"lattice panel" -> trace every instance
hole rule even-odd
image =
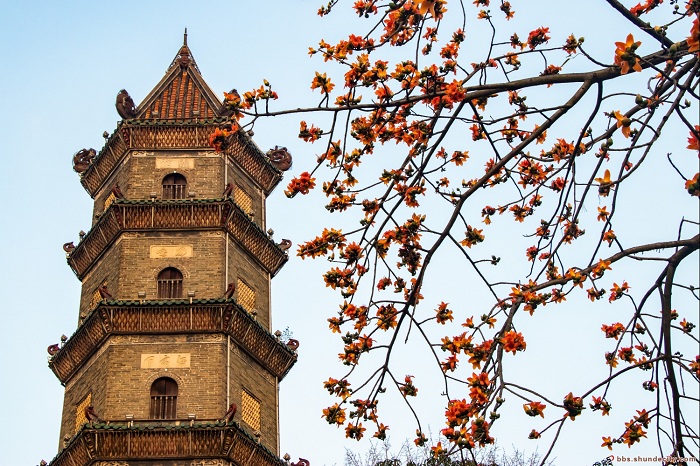
[[[50,360],[49,365],[61,382],[65,384],[88,359],[93,352],[111,335],[127,333],[144,334],[163,334],[218,331],[223,330],[233,338],[247,354],[254,358],[272,374],[282,379],[296,361],[296,356],[260,325],[246,312],[237,306],[233,307],[230,303],[212,304],[183,304],[171,304],[160,306],[139,306],[127,305],[106,306],[102,304],[86,319],[78,330],[65,344],[60,351]]]
[[[119,136],[112,136],[106,146],[98,155],[93,162],[92,166],[84,173],[81,183],[87,188],[91,195],[94,195],[104,179],[105,175],[110,173],[112,169],[116,164],[124,155],[126,148],[123,142]]]
[[[86,416],[85,411],[87,407],[91,406],[92,401],[91,400],[91,392],[76,406],[76,410],[75,433],[88,421]]]
[[[136,204],[130,205],[121,203],[113,205],[90,231],[70,255],[68,261],[81,280],[97,260],[122,231],[143,229],[217,228],[223,227],[266,268],[268,272],[274,275],[287,260],[287,255],[271,241],[263,230],[253,223],[241,207],[228,201],[209,204],[167,201],[163,203]]]
[[[111,431],[105,432],[100,436],[100,441],[97,447],[100,450],[109,452],[111,457],[123,457],[129,454],[130,441],[128,432]]]
[[[260,421],[260,402],[250,395],[247,391],[243,390],[242,393],[242,415],[241,413],[242,420],[255,430],[259,431],[261,426]]]
[[[232,443],[232,448],[230,457],[238,459],[238,458],[248,460],[253,454],[255,450],[255,446],[250,441],[246,441],[247,437],[236,431],[236,435]]]
[[[124,331],[128,331],[139,330],[141,327],[141,313],[136,311],[131,312],[127,311],[128,312],[120,312],[114,313],[111,321],[114,331],[119,332]]]
[[[190,320],[189,313],[183,310],[164,308],[159,308],[155,309],[144,309],[141,313],[141,320],[140,325],[142,329],[147,329],[151,331],[161,332],[181,330],[189,328],[190,324]]]
[[[71,450],[69,455],[65,455],[67,456],[66,460],[60,461],[51,461],[52,466],[68,466],[90,464],[92,458],[89,452],[89,447],[85,448],[75,448]]]
[[[96,466],[127,466],[127,464],[163,464],[163,458],[168,458],[168,464],[185,464],[193,466],[222,466],[229,465],[268,466],[285,465],[282,461],[236,426],[222,428],[209,425],[202,427],[157,428],[142,423],[133,427],[98,428],[85,430],[52,460],[52,466],[73,466],[90,464]],[[192,460],[193,457],[206,459]],[[123,462],[122,458],[130,458]],[[177,459],[186,461],[173,461]]]
[[[97,226],[100,230],[100,234],[106,237],[110,241],[118,234],[120,229],[120,225],[116,217],[121,214],[118,209],[113,215],[109,215],[106,219],[102,220]]]
[[[89,305],[89,309],[94,309],[102,300],[101,294],[100,293],[98,289],[96,289],[93,293],[91,297],[91,300]],[[106,285],[106,282],[102,282],[102,286]]]
[[[253,211],[252,199],[250,195],[237,185],[236,184],[234,191],[234,200],[237,205],[247,214]]]
[[[99,222],[95,225],[80,243],[70,256],[69,261],[77,270],[85,270],[90,267],[107,245],[119,232],[120,226],[111,214],[101,218]]]
[[[204,148],[208,148],[208,136],[213,130],[207,131],[208,127],[180,126],[152,126],[150,127],[137,127],[132,128],[131,139],[131,144],[132,148],[154,149],[157,148],[192,148],[197,147]]]
[[[163,205],[153,211],[153,226],[157,228],[168,228],[188,226],[190,225],[191,214],[190,209],[184,209],[179,205]]]
[[[237,284],[237,300],[238,304],[242,306],[245,310],[249,312],[253,310],[255,305],[255,291],[241,279],[238,279]]]
[[[88,319],[78,331],[76,335],[84,336],[84,338],[77,338],[70,342],[72,356],[76,357],[80,360],[86,359],[94,349],[95,345],[101,341],[106,334],[99,319]],[[67,347],[68,343],[64,346]]]
[[[206,330],[219,328],[223,328],[221,312],[217,309],[213,308],[206,308],[199,310],[193,314],[191,322],[191,328],[198,330]]]
[[[132,206],[124,207],[124,224],[125,228],[147,228],[152,226],[152,208],[149,206],[138,205]]]
[[[195,436],[192,441],[190,454],[195,456],[202,455],[206,455],[208,452],[215,451],[220,448],[221,442],[221,432],[213,430],[203,431],[202,435]],[[192,462],[192,466],[196,466],[199,464],[206,466],[219,464],[223,466],[224,462],[213,462],[217,460],[210,460],[211,462],[200,461],[202,463]]]
[[[114,193],[110,193],[110,194],[106,199],[104,203],[104,210],[106,210],[116,199],[116,195],[115,197]]]
[[[205,205],[203,206],[197,206],[192,211],[190,225],[196,227],[208,227],[220,224],[220,205]]]

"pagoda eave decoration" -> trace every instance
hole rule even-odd
[[[111,335],[159,335],[221,333],[228,335],[244,351],[279,380],[283,379],[297,360],[297,354],[260,325],[252,316],[233,300],[213,299],[209,300],[145,301],[103,301],[91,312],[76,332],[49,361],[49,366],[64,386],[71,378],[103,344]],[[166,309],[168,318],[163,318]]]
[[[176,150],[183,149],[211,149],[208,138],[218,127],[231,127],[231,120],[225,116],[208,120],[173,120],[159,119],[143,120],[139,119],[123,120],[115,131],[107,140],[104,147],[94,158],[89,166],[81,175],[81,183],[85,189],[93,198],[104,185],[112,172],[125,158],[130,151]],[[230,145],[224,152],[228,159],[254,176],[254,180],[268,196],[282,179],[282,173],[270,162],[268,158],[244,131],[240,130],[231,138]]]
[[[228,199],[130,201],[126,200],[117,200],[111,204],[74,250],[68,255],[67,263],[81,281],[112,243],[124,232],[154,231],[195,230],[222,230],[227,232],[244,248],[248,251],[267,272],[274,276],[288,260],[288,255],[229,197]]]
[[[50,466],[92,465],[99,461],[111,462],[122,461],[140,461],[190,459],[221,459],[229,461],[238,466],[286,466],[285,462],[280,459],[249,435],[235,422],[214,421],[208,422],[198,422],[172,421],[167,423],[155,424],[151,421],[121,421],[105,423],[89,423],[84,425],[61,452],[51,461]]]

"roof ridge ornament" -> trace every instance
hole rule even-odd
[[[115,105],[118,113],[122,119],[130,119],[136,117],[137,113],[138,113],[133,100],[125,89],[121,89],[116,97],[116,101]]]

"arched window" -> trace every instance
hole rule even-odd
[[[161,377],[153,382],[150,392],[150,410],[149,419],[176,419],[176,410],[178,390],[177,384],[173,379],[166,377]]]
[[[163,190],[162,199],[184,199],[186,196],[187,181],[183,175],[176,173],[172,173],[163,178],[162,184]]]
[[[177,268],[169,267],[160,272],[157,279],[157,299],[177,299],[182,298],[183,282],[183,275]]]

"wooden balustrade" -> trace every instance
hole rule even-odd
[[[168,459],[186,459],[217,458],[226,460],[241,466],[286,466],[285,462],[259,443],[236,422],[226,424],[220,421],[199,422],[193,423],[177,421],[156,423],[140,421],[125,422],[119,421],[106,424],[86,424],[51,462],[50,466],[73,466],[77,464],[92,464],[98,461],[143,461]]]

